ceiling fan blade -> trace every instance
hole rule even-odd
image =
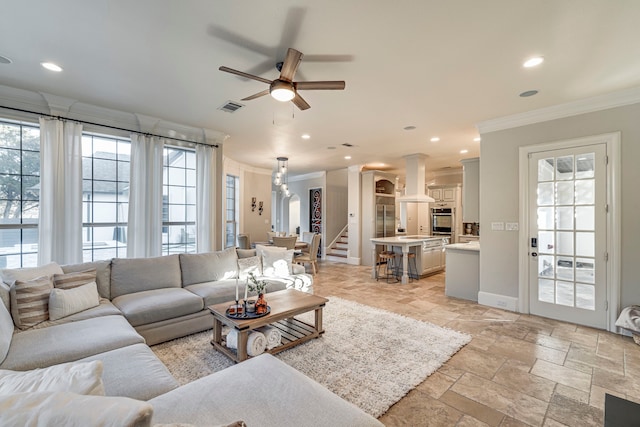
[[[346,85],[345,81],[311,81],[307,82],[294,82],[296,90],[344,90]]]
[[[224,66],[222,66],[218,68],[220,71],[227,72],[233,74],[250,79],[256,80],[267,84],[271,84],[272,81],[264,78],[247,73],[229,68]]]
[[[303,54],[295,49],[289,48],[281,70],[280,79],[287,81],[292,82],[295,74],[302,58]]]
[[[300,95],[296,93],[295,97],[291,101],[301,110],[305,110],[310,108],[310,106]]]
[[[250,100],[270,94],[269,89],[267,89],[262,91],[247,97],[243,98],[242,101],[246,101]]]

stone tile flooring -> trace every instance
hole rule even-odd
[[[530,315],[524,315],[483,306],[469,301],[446,297],[444,293],[445,274],[441,273],[405,285],[377,282],[370,277],[370,268],[322,261],[314,283],[315,294],[349,299],[471,334],[474,339],[435,373],[393,406],[379,419],[387,426],[603,426],[604,393],[640,402],[640,347],[629,338],[602,331]]]

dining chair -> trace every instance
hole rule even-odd
[[[306,232],[306,231],[302,233],[302,241],[308,244],[308,246],[304,248],[301,249],[301,252],[305,253],[309,253],[309,248],[312,242],[313,238],[316,234],[317,233],[311,232]]]
[[[277,236],[278,235],[277,232],[273,232],[269,231],[271,232],[267,232],[268,240],[270,242],[272,241],[273,237]]]
[[[238,234],[237,238],[238,242],[238,248],[241,249],[251,249],[250,242],[250,236],[247,234]]]
[[[272,239],[274,246],[284,247],[288,249],[295,249],[295,245],[297,238],[296,236],[287,237],[283,237],[275,236]]]
[[[309,253],[305,252],[295,258],[294,262],[301,265],[310,264],[312,269],[312,273],[315,275],[317,271],[317,261],[318,251],[321,239],[321,234],[315,234],[312,239],[311,243],[309,246]]]

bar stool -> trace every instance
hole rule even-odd
[[[413,280],[419,280],[419,277],[417,269],[416,260],[416,254],[410,251],[407,255],[407,259],[408,271],[409,283]],[[403,263],[402,254],[398,254],[399,258],[396,264],[397,276],[401,278],[404,272],[403,269]]]
[[[379,253],[377,262],[376,271],[376,282],[381,278],[386,280],[387,283],[392,283],[388,281],[394,278],[394,283],[398,281],[397,270],[395,263],[396,253],[392,251],[383,251]],[[382,275],[380,275],[380,266],[382,262],[385,262],[385,268]]]

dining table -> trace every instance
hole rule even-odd
[[[300,251],[309,247],[309,243],[302,241],[296,241],[294,250],[295,249],[296,251]],[[266,241],[262,242],[252,242],[252,247],[256,248],[255,247],[256,245],[269,246],[274,246],[274,245],[272,241]]]

